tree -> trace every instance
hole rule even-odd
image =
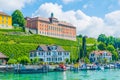
[[[97,40],[98,42],[102,42],[106,43],[107,38],[105,34],[100,34]]]
[[[40,62],[38,57],[35,57],[32,61],[33,64],[38,64]]]
[[[10,64],[16,64],[17,62],[17,60],[15,59],[9,59],[7,63]]]
[[[82,34],[79,34],[78,37],[81,38],[82,38]]]
[[[90,64],[90,61],[86,56],[84,59],[84,62],[88,64],[89,62]]]
[[[87,54],[86,47],[86,37],[85,35],[82,39],[82,46],[83,52],[83,56],[84,58]]]
[[[69,59],[67,57],[65,60],[66,63],[69,63]]]
[[[108,45],[107,48],[108,51],[113,52],[115,49],[113,45]]]
[[[26,26],[25,25],[25,20],[23,15],[21,11],[19,10],[15,10],[12,15],[12,25],[16,25],[16,24],[22,27]]]
[[[102,42],[101,41],[98,45],[98,49],[101,50],[106,50],[106,45]]]
[[[31,62],[29,58],[26,56],[22,56],[24,57],[19,57],[18,60],[18,62],[22,64],[26,64]]]
[[[112,54],[112,60],[113,60],[117,61],[119,57],[117,52],[115,51],[113,51]]]
[[[106,44],[109,45],[107,44],[114,45],[115,39],[113,36],[109,36],[107,39]]]

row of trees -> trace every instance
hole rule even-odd
[[[85,36],[79,35],[78,38],[82,38],[82,45],[78,44],[80,45],[79,48],[80,48],[79,51],[79,59],[83,60],[87,63],[89,63],[90,62],[88,58],[89,58],[89,55],[92,51],[97,50],[106,50],[112,53],[112,58],[114,59],[111,59],[117,61],[119,58],[118,51],[117,51],[120,47],[120,39],[118,38],[112,37],[114,36],[109,36],[107,37],[106,35],[102,34],[100,34],[97,40],[92,44],[95,44],[90,46],[85,44],[88,42],[86,41],[87,37]]]
[[[104,34],[100,34],[98,37],[97,41],[99,42],[98,47],[100,50],[107,50],[111,52],[112,54],[113,60],[118,60],[119,58],[118,49],[119,51],[120,45],[120,38],[116,38],[112,36],[107,36]]]
[[[98,37],[97,41],[99,42],[103,42],[103,43],[107,45],[105,46],[112,45],[116,48],[120,48],[120,38],[118,38],[111,36],[107,36],[104,34],[100,34]]]

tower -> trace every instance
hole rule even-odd
[[[52,19],[54,15],[52,11],[51,16]]]

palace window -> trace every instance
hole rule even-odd
[[[47,61],[51,61],[51,58],[47,58]]]
[[[58,61],[62,61],[62,58],[60,57],[59,56]]]
[[[62,52],[58,52],[58,55],[62,55]]]

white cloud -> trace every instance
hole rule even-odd
[[[67,4],[73,2],[81,2],[83,0],[62,0],[63,3]]]
[[[93,4],[84,4],[83,7],[83,9],[92,8],[94,8]]]
[[[88,5],[84,4],[86,5],[83,5],[84,10],[85,9],[88,8]]]
[[[6,0],[0,0],[0,10],[7,11],[12,11],[16,9],[20,9],[24,8],[25,5],[34,1],[35,0],[8,0],[10,1]]]
[[[49,17],[51,12],[52,12],[56,15],[53,15],[60,20],[65,21],[71,23],[75,26],[77,27],[77,34],[81,34],[90,36],[91,37],[96,37],[100,34],[103,33],[107,35],[113,35],[118,37],[119,36],[120,38],[120,33],[119,29],[120,25],[119,20],[120,22],[120,11],[110,12],[112,13],[106,14],[104,19],[97,17],[93,16],[91,17],[87,15],[80,10],[74,11],[73,10],[65,11],[62,10],[62,5],[55,4],[51,3],[44,3],[46,4],[42,4],[35,13],[32,14],[33,18],[35,16],[40,16],[48,18]]]
[[[62,0],[65,4],[75,1],[76,0]]]

